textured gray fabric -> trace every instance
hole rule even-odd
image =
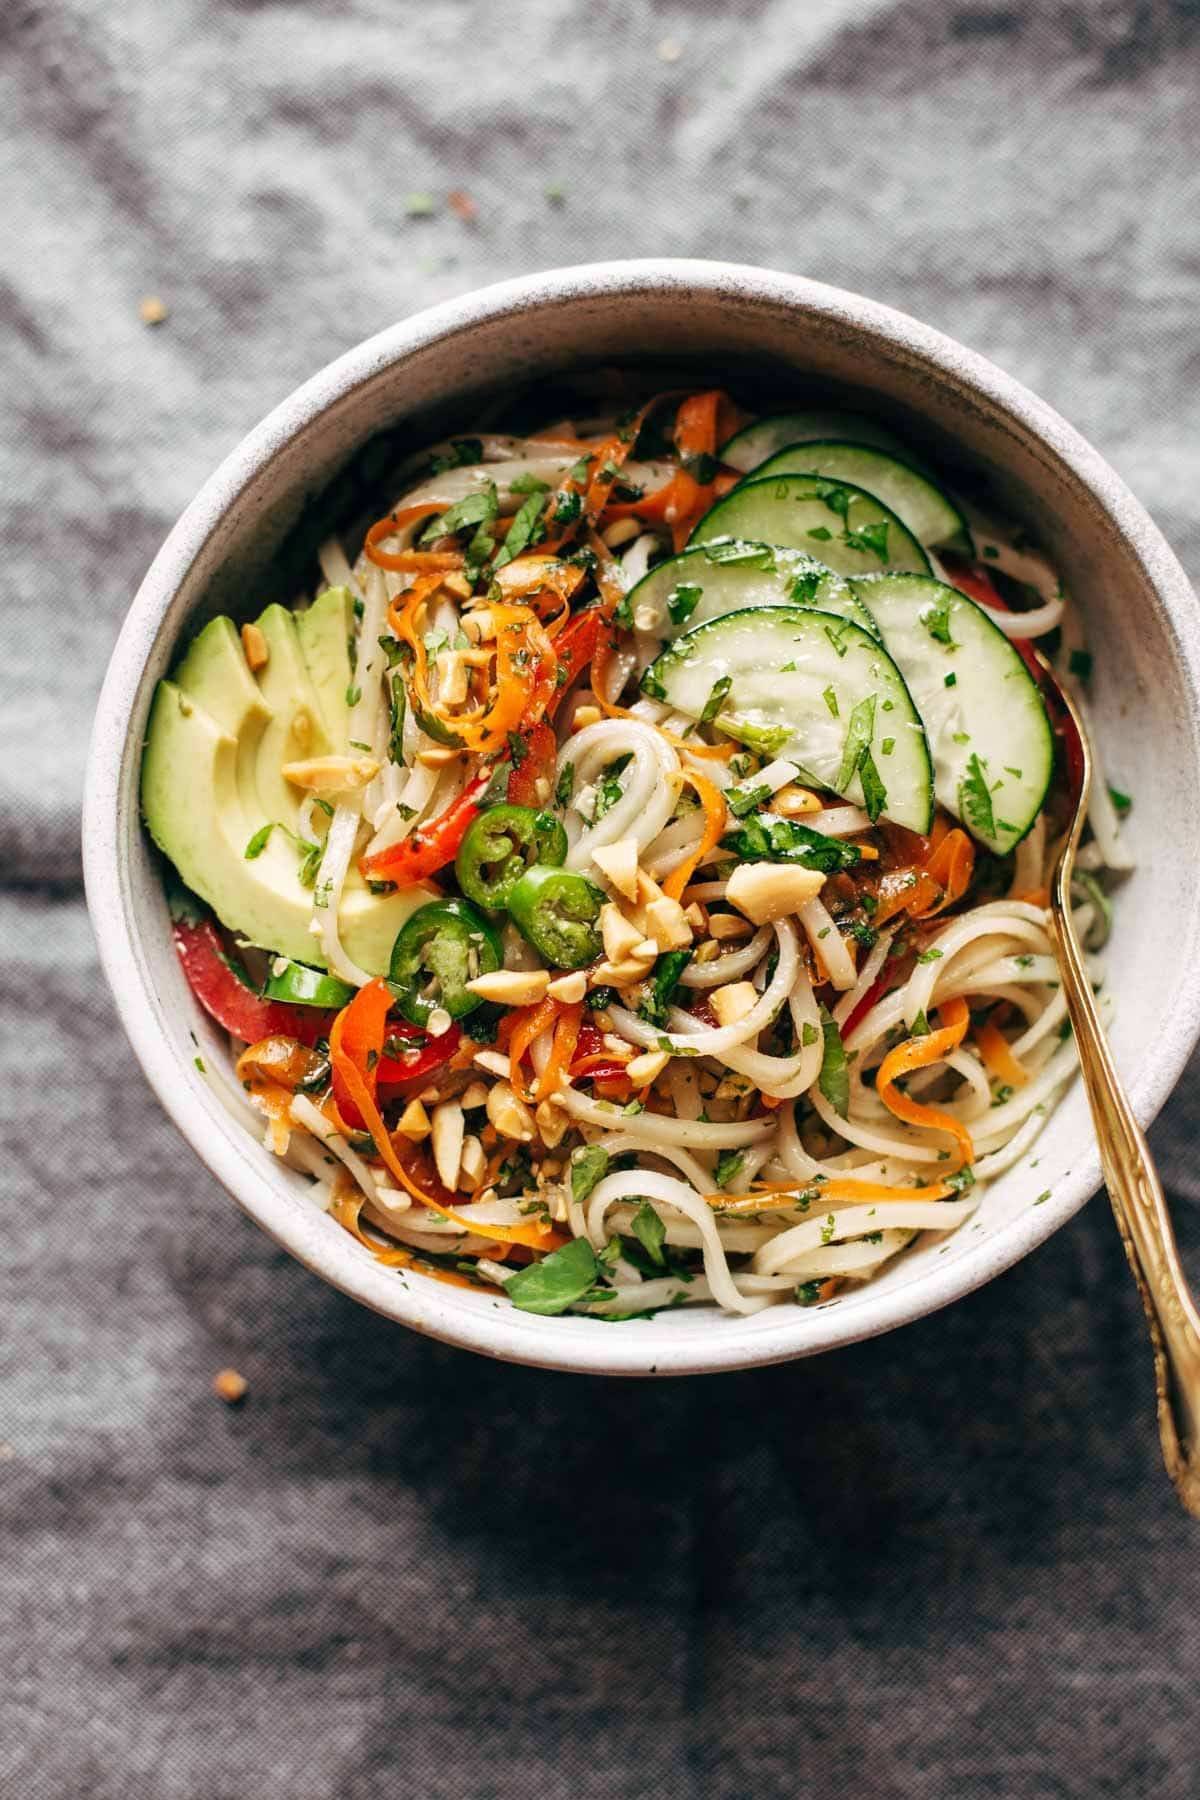
[[[693,0],[690,6],[527,0],[525,7],[375,0],[6,0],[0,11],[0,130],[4,135],[0,495],[6,551],[0,696],[4,981],[5,1212],[0,1268],[0,1795],[11,1800],[308,1800],[848,1796],[856,1800],[1187,1800],[1196,1793],[1200,1546],[1159,1475],[1139,1312],[1101,1201],[1022,1267],[955,1309],[887,1339],[793,1368],[686,1384],[615,1385],[497,1367],[407,1336],[324,1289],[244,1222],[171,1132],[140,1080],[100,982],[79,889],[78,804],[88,714],[125,604],[166,528],[219,457],[296,382],[344,347],[423,303],[506,273],[614,254],[703,253],[799,269],[897,303],[992,355],[1079,423],[1146,499],[1194,574],[1200,571],[1198,7],[1194,0]],[[1155,1134],[1175,1197],[1200,1198],[1192,1151],[1200,1092],[1193,1070]],[[225,1362],[249,1375],[247,1405],[227,1411],[208,1387]],[[149,331],[136,307],[161,293],[171,317]],[[469,225],[446,207],[453,187],[478,202]],[[1181,1207],[1184,1241],[1200,1252],[1200,1213]],[[405,196],[426,190],[436,215],[409,219]]]

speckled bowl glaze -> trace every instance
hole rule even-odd
[[[1098,1187],[1099,1171],[1084,1095],[1076,1083],[1032,1154],[988,1191],[978,1220],[947,1241],[916,1248],[870,1286],[812,1311],[784,1306],[745,1319],[692,1308],[624,1326],[524,1315],[497,1298],[386,1270],[306,1198],[306,1183],[274,1160],[219,1096],[220,1044],[193,1002],[176,962],[157,868],[138,824],[139,755],[152,691],[189,632],[213,610],[256,602],[317,496],[374,435],[411,422],[415,446],[442,428],[465,429],[491,390],[545,382],[582,367],[669,358],[692,361],[702,381],[764,371],[778,394],[812,392],[877,411],[928,453],[985,481],[999,503],[1032,527],[1083,604],[1096,657],[1095,703],[1100,739],[1113,776],[1138,796],[1128,833],[1140,867],[1123,889],[1107,970],[1117,1009],[1112,1044],[1141,1122],[1148,1123],[1173,1087],[1200,1029],[1200,848],[1196,821],[1178,797],[1200,789],[1200,612],[1183,572],[1150,518],[1099,455],[1050,408],[990,363],[915,320],[860,297],[791,275],[706,261],[641,261],[570,268],[503,283],[418,314],[360,345],[307,382],[249,434],[200,491],[169,535],[132,604],[102,690],[88,772],[84,836],[88,897],[103,964],[126,1030],[152,1086],[189,1143],[247,1213],[308,1268],[389,1318],[441,1339],[497,1358],[573,1371],[634,1375],[708,1372],[785,1361],[888,1330],[955,1300],[1018,1261],[1070,1217]],[[1159,935],[1134,928],[1150,914],[1170,921],[1171,956],[1162,956]],[[196,1070],[194,1032],[211,1072]]]

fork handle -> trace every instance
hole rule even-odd
[[[1073,1028],[1111,1206],[1145,1310],[1153,1347],[1159,1432],[1165,1466],[1186,1511],[1200,1519],[1200,1317],[1183,1271],[1163,1191],[1145,1138],[1133,1114],[1114,1066],[1075,934],[1056,907],[1051,918],[1069,1017]]]

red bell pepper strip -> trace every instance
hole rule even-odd
[[[173,922],[173,938],[187,982],[200,1004],[214,1021],[235,1036],[251,1044],[272,1036],[286,1036],[311,1047],[318,1038],[327,1036],[333,1012],[262,998],[234,969],[212,920],[180,918]]]
[[[553,796],[557,751],[557,742],[553,729],[546,723],[540,722],[530,727],[523,727],[519,735],[523,748],[519,763],[515,758],[508,780],[506,796],[509,803],[540,809],[550,804]]]
[[[419,1028],[401,1020],[388,1024],[393,998],[384,980],[377,978],[362,988],[337,1017],[336,1052],[331,1058],[333,1094],[343,1120],[354,1129],[363,1129],[366,1123],[354,1096],[354,1076],[346,1070],[348,1062],[374,1104],[378,1087],[392,1087],[425,1077],[452,1057],[461,1042],[461,1030],[453,1025],[440,1038],[429,1038]],[[383,1054],[385,1041],[396,1039],[427,1039],[416,1048],[411,1060]]]
[[[374,1070],[380,1088],[393,1087],[426,1077],[449,1061],[459,1048],[462,1036],[460,1027],[454,1023],[440,1037],[432,1038],[421,1028],[402,1020],[392,1020],[387,1029],[386,1040],[415,1040],[415,1048],[397,1056],[381,1054]]]
[[[453,861],[469,826],[481,811],[479,801],[490,780],[490,771],[482,770],[441,814],[420,826],[399,843],[360,860],[359,869],[365,880],[392,882],[401,888],[417,885]]]
[[[553,718],[570,683],[591,663],[605,627],[603,612],[599,606],[592,606],[572,618],[555,642],[559,671],[565,671],[565,676],[547,705],[546,717]]]

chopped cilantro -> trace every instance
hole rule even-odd
[[[732,685],[732,677],[724,676],[714,682],[699,718],[699,724],[707,724],[717,717]]]
[[[838,700],[834,689],[831,684],[823,691],[823,698],[830,713],[835,719],[840,716]]]
[[[823,1005],[820,1010],[824,1045],[823,1061],[817,1081],[820,1091],[834,1111],[844,1118],[849,1114],[849,1067],[839,1027]]]
[[[843,533],[843,539],[847,546],[862,553],[875,555],[881,563],[886,563],[888,558],[888,549],[887,545],[889,526],[888,520],[879,520],[852,530],[848,529]]]
[[[934,639],[949,648],[957,648],[951,634],[949,615],[952,596],[948,593],[935,604],[923,610],[919,616],[921,623]]]
[[[844,790],[850,783],[869,750],[873,732],[877,699],[875,695],[870,695],[855,705],[850,716],[843,748],[842,762],[833,786],[840,791]]]
[[[601,1145],[594,1144],[573,1152],[570,1162],[570,1180],[572,1200],[581,1205],[607,1173],[610,1159],[608,1151]]]
[[[667,596],[667,611],[673,624],[682,625],[691,617],[702,596],[703,590],[699,585],[688,583],[678,583]]]
[[[276,825],[276,821],[269,821],[254,833],[247,843],[244,852],[244,859],[249,860],[255,860],[262,854]]]
[[[959,811],[971,827],[984,837],[995,836],[995,822],[992,800],[982,762],[977,753],[972,753],[968,763],[968,773],[959,786]]]

